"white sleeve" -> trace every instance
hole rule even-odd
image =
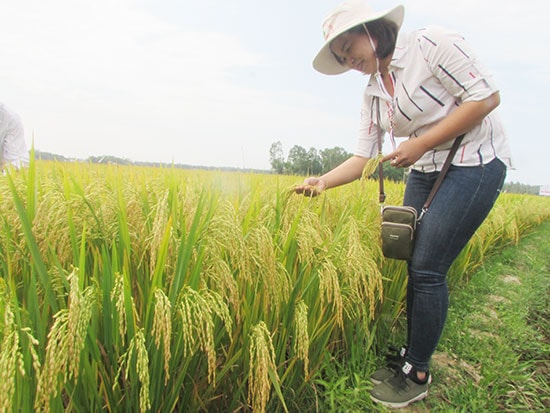
[[[446,90],[462,102],[483,100],[498,91],[491,74],[479,61],[470,44],[459,34],[436,27],[430,27],[424,31],[419,43],[427,63],[435,77],[439,79]]]

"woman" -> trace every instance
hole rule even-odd
[[[487,70],[479,63],[467,42],[457,34],[440,28],[432,27],[405,34],[398,33],[405,13],[402,5],[377,14],[360,0],[348,0],[332,11],[323,23],[325,43],[313,61],[314,68],[324,74],[339,74],[351,69],[370,75],[362,105],[358,147],[354,156],[321,177],[309,177],[295,191],[313,197],[327,189],[348,183],[361,177],[366,162],[378,153],[378,134],[387,132],[392,140],[394,136],[409,137],[383,159],[396,167],[411,168],[404,196],[404,205],[412,206],[420,212],[443,164],[455,137],[466,134],[429,209],[418,226],[413,255],[408,264],[407,311],[407,345],[402,350],[402,363],[396,371],[386,368],[376,371],[372,378],[375,385],[371,392],[373,401],[390,407],[399,408],[426,397],[430,381],[429,362],[438,344],[447,314],[448,298],[446,275],[450,266],[490,211],[501,189],[510,160],[509,146],[499,118],[493,110],[500,104],[499,92]]]

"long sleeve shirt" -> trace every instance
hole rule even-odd
[[[406,137],[413,139],[421,135],[444,118],[464,102],[483,100],[498,91],[490,73],[478,60],[470,46],[459,34],[437,27],[432,27],[408,33],[399,34],[389,69],[394,85],[393,98],[384,91],[372,75],[364,92],[359,133],[359,141],[355,155],[371,158],[378,154],[378,133],[390,131],[390,118],[393,118],[393,133],[395,137]],[[467,132],[457,153],[453,160],[453,165],[464,166],[483,165],[497,157],[511,167],[511,154],[506,134],[496,109],[479,124]],[[425,153],[411,168],[425,172],[440,170],[452,144],[452,140]]]

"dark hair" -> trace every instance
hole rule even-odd
[[[378,58],[383,59],[391,55],[394,51],[398,32],[398,27],[396,23],[387,19],[383,18],[366,23],[365,24],[371,36],[377,40],[376,55]],[[348,32],[355,33],[366,33],[363,24],[351,28]]]

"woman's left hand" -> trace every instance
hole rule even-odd
[[[382,158],[381,162],[385,162],[390,160],[391,166],[405,168],[410,166],[414,164],[427,150],[424,146],[419,138],[412,138],[401,143],[396,150]]]

